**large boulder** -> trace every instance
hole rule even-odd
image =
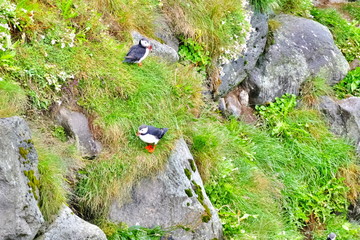
[[[334,43],[331,33],[326,27],[312,20],[294,16],[286,15],[279,15],[271,20],[273,25],[278,27],[272,33],[272,39],[268,39],[268,43],[272,43],[258,60],[256,67],[249,72],[249,77],[246,81],[246,85],[250,90],[250,104],[263,104],[267,102],[273,101],[275,97],[279,97],[286,93],[298,94],[301,84],[306,80],[313,77],[318,77],[326,79],[329,84],[334,84],[341,80],[348,73],[349,65],[340,51]]]
[[[171,63],[176,62],[179,60],[179,56],[176,50],[173,48],[165,44],[163,44],[153,39],[149,39],[149,40],[152,46],[152,50],[149,55],[150,56],[152,55],[157,56],[165,60],[166,61]],[[133,43],[134,45],[139,43],[140,39],[144,38],[148,38],[135,31],[132,31],[131,34],[133,38]]]
[[[43,234],[35,240],[77,240],[81,239],[92,240],[107,240],[106,236],[102,230],[98,227],[85,221],[74,214],[70,208],[64,205],[59,214],[52,224],[46,229],[44,234]]]
[[[330,128],[335,134],[346,137],[353,142],[356,147],[357,152],[360,153],[360,97],[352,97],[345,99],[337,101],[334,100],[329,97],[322,97],[320,105],[320,109],[325,115],[329,119]]]
[[[145,227],[152,228],[156,226],[160,226],[164,228],[178,228],[171,232],[167,239],[186,240],[194,239],[199,240],[222,239],[222,227],[217,212],[214,208],[209,200],[203,187],[202,181],[191,154],[185,141],[182,139],[177,141],[175,148],[172,153],[164,170],[157,175],[143,180],[132,189],[132,201],[121,206],[115,200],[110,208],[109,219],[115,222],[125,222],[128,226],[139,225]]]
[[[101,152],[102,148],[100,143],[95,140],[90,130],[88,120],[84,114],[79,112],[72,111],[64,107],[61,106],[54,112],[55,118],[60,125],[64,127],[64,128],[68,134],[75,138],[76,144],[78,149],[83,157],[92,158],[97,156]]]
[[[220,76],[221,83],[218,89],[218,93],[220,96],[224,96],[231,91],[243,81],[247,76],[247,72],[255,67],[260,55],[264,52],[265,47],[267,38],[268,29],[267,16],[263,14],[257,13],[256,12],[252,14],[250,22],[251,26],[251,30],[249,38],[246,43],[246,46],[242,54],[238,59],[230,61],[220,66],[221,69]]]
[[[38,206],[38,172],[37,168],[38,162],[38,158],[31,139],[31,135],[29,127],[23,119],[19,117],[13,117],[0,119],[0,211],[0,239],[13,240],[33,240],[44,220]]]

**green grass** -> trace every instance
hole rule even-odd
[[[315,20],[324,25],[328,27],[333,35],[336,44],[340,49],[344,55],[346,59],[350,62],[357,58],[360,58],[360,30],[354,23],[350,23],[342,17],[336,10],[332,9],[313,9],[310,13],[314,16],[314,20]]]
[[[359,21],[360,21],[360,2],[355,2],[351,3],[348,3],[344,5],[343,4],[342,10],[346,11],[354,20]]]
[[[256,11],[263,13],[265,13],[275,9],[278,7],[279,7],[279,1],[277,0],[251,0],[250,3]]]
[[[9,117],[23,114],[26,107],[27,100],[25,92],[23,90],[19,85],[14,82],[12,82],[2,78],[0,82],[0,118],[7,117]]]
[[[175,31],[178,35],[182,35],[186,38],[191,38],[201,44],[205,45],[206,50],[210,52],[211,57],[215,60],[219,55],[224,54],[226,49],[229,49],[232,53],[237,51],[236,46],[244,43],[245,35],[249,28],[248,24],[245,20],[245,12],[241,3],[235,0],[226,0],[218,1],[214,0],[206,1],[202,0],[198,1],[187,1],[167,0],[163,2],[162,10],[165,14],[171,20],[175,27]]]
[[[76,152],[68,145],[66,136],[61,128],[38,125],[43,132],[40,138],[48,141],[35,144],[39,152],[40,192],[40,207],[46,219],[51,219],[63,203],[70,201],[81,216],[100,225],[110,239],[158,239],[164,230],[160,229],[129,228],[111,225],[102,226],[101,219],[105,218],[110,204],[115,197],[120,204],[129,198],[132,186],[137,182],[162,170],[177,138],[184,137],[190,145],[197,166],[205,183],[209,197],[219,212],[224,228],[225,236],[229,239],[303,239],[300,230],[304,227],[312,227],[315,238],[322,239],[328,234],[318,226],[324,226],[345,239],[357,239],[359,232],[354,225],[349,225],[343,213],[336,217],[333,212],[345,213],[349,201],[356,199],[358,186],[351,169],[354,164],[353,147],[330,133],[319,113],[312,109],[295,109],[296,98],[291,96],[259,108],[264,122],[256,127],[231,119],[223,119],[218,113],[214,113],[212,103],[202,100],[203,76],[192,67],[179,64],[167,64],[155,57],[147,57],[142,67],[121,63],[131,44],[128,31],[134,28],[148,35],[152,35],[152,21],[156,16],[155,11],[160,10],[175,24],[177,34],[204,44],[204,51],[211,50],[211,57],[217,56],[233,44],[232,34],[238,34],[238,42],[242,44],[247,29],[243,8],[236,0],[210,1],[127,1],[123,0],[101,1],[62,0],[52,3],[36,2],[25,0],[18,3],[21,8],[35,11],[32,18],[18,9],[22,22],[20,28],[13,31],[13,37],[18,40],[14,65],[4,72],[4,81],[0,81],[1,117],[24,113],[27,95],[29,99],[29,114],[48,110],[55,101],[61,100],[63,104],[83,112],[89,117],[94,136],[105,146],[102,154],[95,159],[77,162]],[[168,127],[169,131],[159,143],[154,153],[150,154],[144,149],[145,145],[135,134],[140,124]],[[315,79],[306,83],[302,89],[302,99],[310,105],[321,95],[331,92],[322,79]],[[329,23],[338,43],[342,43],[342,39],[354,37],[357,30],[336,24],[335,14]],[[297,1],[282,1],[285,11],[301,15],[309,9],[308,0],[302,5]],[[348,52],[347,59],[353,58],[357,48],[349,48],[344,45],[342,51]],[[276,1],[256,1],[262,9]],[[69,197],[65,188],[67,180],[74,193]],[[321,11],[316,18],[331,18]],[[74,170],[79,178],[73,180]]]
[[[355,96],[359,97],[360,95],[360,67],[357,67],[357,68],[353,70],[348,72],[347,76],[344,79],[334,86],[334,89],[338,97],[342,99],[351,96]]]
[[[313,4],[311,0],[279,0],[279,8],[275,11],[280,11],[280,12],[289,14],[296,15],[304,17],[310,17],[310,11],[313,7]]]
[[[334,95],[334,92],[332,88],[328,83],[327,85],[326,79],[325,79],[317,77],[316,78],[312,78],[305,81],[301,87],[300,93],[301,99],[303,103],[310,107],[312,107],[316,106],[319,102],[319,98],[322,96],[329,96]]]

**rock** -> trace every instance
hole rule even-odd
[[[79,217],[75,215],[69,207],[63,206],[59,214],[52,224],[46,229],[44,234],[35,239],[38,240],[77,240],[81,239],[92,240],[107,240],[106,236],[102,230],[98,227],[85,221]]]
[[[167,239],[186,240],[194,239],[199,240],[222,239],[222,227],[217,213],[208,198],[204,190],[201,178],[195,164],[187,145],[183,139],[177,141],[175,148],[172,153],[164,170],[156,176],[144,179],[132,189],[132,202],[119,206],[115,200],[110,208],[109,219],[115,222],[125,222],[128,226],[138,225],[149,228],[160,226],[167,229],[171,227],[176,228]],[[189,229],[188,231],[183,229]]]
[[[178,52],[179,46],[179,40],[175,37],[174,33],[175,32],[171,30],[169,23],[165,18],[164,16],[160,16],[158,17],[157,17],[154,24],[155,26],[155,33],[154,31],[155,36],[162,40],[168,46],[172,48],[177,52]]]
[[[360,67],[360,60],[359,59],[355,59],[349,64],[350,66],[350,70],[354,70],[359,67]]]
[[[135,31],[132,31],[132,35],[134,44],[138,44],[141,38],[145,38],[149,39],[151,44],[153,48],[150,54],[148,55],[150,56],[152,55],[157,56],[171,63],[176,62],[180,59],[179,58],[177,51],[176,51],[171,47],[165,44],[163,44],[155,40],[145,37],[139,33]]]
[[[94,140],[93,136],[90,130],[88,121],[85,115],[81,113],[70,110],[64,107],[60,107],[55,114],[55,118],[60,125],[64,127],[64,128],[69,134],[75,138],[78,150],[80,151],[83,157],[93,158],[97,156],[101,152],[102,148],[99,142]]]
[[[38,183],[38,169],[37,171],[38,159],[37,154],[32,143],[30,130],[25,120],[19,117],[13,117],[9,118],[4,118],[0,119],[0,207],[0,239],[13,240],[32,240],[35,236],[44,221],[43,217],[38,206],[38,191],[37,187]]]
[[[312,20],[299,17],[281,14],[275,17],[272,21],[278,24],[278,29],[273,32],[273,41],[267,40],[274,43],[266,49],[262,57],[260,57],[255,68],[249,72],[249,77],[246,81],[246,85],[250,91],[250,104],[262,104],[273,101],[276,97],[280,97],[286,93],[294,94],[298,95],[301,83],[310,78],[317,77],[326,79],[328,83],[332,85],[343,79],[349,69],[349,65],[340,51],[334,43],[331,33],[326,27]]]
[[[254,110],[250,107],[249,106],[249,96],[246,90],[241,88],[236,88],[236,89],[227,94],[225,98],[220,98],[219,103],[219,108],[225,116],[232,115],[248,123],[252,123],[256,121],[257,119],[254,113]]]
[[[218,90],[218,94],[221,96],[224,96],[232,90],[242,82],[247,76],[247,72],[255,67],[255,65],[259,57],[263,52],[265,48],[266,41],[266,37],[268,32],[267,16],[263,14],[258,13],[254,13],[251,18],[250,22],[252,27],[252,31],[248,40],[245,48],[242,55],[237,59],[221,66],[222,70],[220,75],[221,83]]]
[[[352,141],[356,147],[357,152],[360,153],[360,97],[352,97],[345,99],[337,101],[337,102],[328,97],[323,97],[319,106],[321,110],[329,120],[330,128],[335,134],[346,137]]]

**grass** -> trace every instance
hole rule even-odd
[[[241,45],[245,38],[247,27],[243,6],[234,0],[212,1],[128,1],[124,0],[100,1],[63,0],[52,3],[26,1],[16,2],[28,11],[35,11],[32,17],[19,13],[22,21],[21,29],[13,29],[13,37],[18,40],[14,65],[4,73],[4,81],[0,81],[1,117],[23,113],[27,103],[25,95],[29,97],[29,116],[33,116],[41,111],[46,112],[56,100],[69,107],[85,113],[89,118],[94,135],[104,146],[103,153],[94,160],[83,160],[79,162],[62,129],[49,123],[50,127],[35,123],[41,129],[36,146],[39,153],[40,189],[40,207],[46,218],[51,219],[61,206],[68,201],[77,209],[79,214],[86,219],[101,225],[111,239],[157,239],[164,231],[160,229],[126,228],[103,225],[100,220],[106,218],[107,210],[115,197],[120,204],[129,199],[132,186],[144,177],[151,176],[162,170],[175,140],[183,136],[189,144],[198,168],[205,183],[209,197],[219,212],[224,228],[225,236],[229,239],[302,239],[301,230],[310,229],[315,238],[322,239],[327,235],[324,228],[336,232],[343,238],[358,239],[359,229],[347,222],[344,215],[348,204],[358,196],[357,172],[354,157],[353,147],[330,133],[322,118],[315,109],[295,108],[296,98],[291,96],[259,109],[267,116],[263,123],[255,127],[232,119],[224,119],[212,109],[216,108],[202,99],[203,77],[192,67],[179,64],[168,64],[155,57],[148,57],[142,66],[123,64],[122,60],[131,44],[127,30],[135,28],[149,36],[153,34],[152,22],[156,15],[155,11],[160,10],[174,23],[177,34],[203,44],[205,50],[211,51],[212,57],[218,56],[236,41]],[[134,134],[141,123],[170,128],[152,155],[145,151],[145,144]],[[331,92],[321,79],[306,82],[302,89],[302,100],[310,105],[314,104],[319,96]],[[335,16],[330,22],[338,43],[342,43],[342,38],[355,36],[356,30],[344,33],[341,25],[336,26]],[[283,1],[296,14],[308,9],[296,10],[297,1]],[[348,59],[355,56],[356,48],[344,48]],[[322,12],[316,18],[331,17]],[[268,4],[273,2],[259,1],[255,4]],[[68,195],[67,186],[72,188],[72,195]],[[277,23],[270,23],[275,28]]]
[[[289,14],[296,15],[304,17],[310,17],[310,11],[313,7],[313,4],[311,0],[279,0],[279,8],[275,10],[277,11]]]
[[[74,173],[73,172],[82,165],[76,151],[75,146],[67,142],[63,142],[51,136],[51,123],[48,121],[38,119],[33,120],[30,124],[33,134],[34,143],[38,156],[38,167],[40,176],[39,179],[39,207],[46,221],[53,221],[61,207],[68,202],[70,193],[69,189],[71,182],[71,177]]]
[[[17,115],[22,115],[24,112],[26,107],[27,101],[27,99],[25,93],[21,87],[17,84],[14,82],[9,81],[4,79],[3,78],[0,82],[0,118],[7,117],[9,117]]]
[[[310,12],[314,16],[314,20],[315,20],[324,25],[327,26],[333,35],[335,43],[340,49],[344,55],[346,59],[350,62],[357,58],[360,58],[359,54],[360,52],[360,30],[354,23],[350,23],[342,17],[336,10],[332,9],[314,9]]]
[[[360,21],[360,2],[354,2],[352,3],[348,3],[342,6],[342,10],[347,12],[354,20],[359,21]]]
[[[191,38],[201,44],[205,44],[206,50],[210,52],[212,58],[214,59],[225,52],[226,48],[232,52],[237,51],[236,47],[244,43],[245,37],[248,30],[249,26],[245,19],[245,12],[241,3],[235,0],[226,0],[218,1],[214,0],[206,1],[201,0],[197,1],[185,1],[167,0],[163,2],[162,10],[165,14],[172,22],[174,26],[176,34],[184,36],[186,38]]]
[[[337,96],[342,99],[351,96],[360,96],[360,67],[357,67],[357,68],[353,70],[348,72],[347,76],[344,79],[334,86],[334,90],[335,90]]]
[[[309,79],[304,82],[301,88],[300,93],[301,99],[303,103],[310,107],[312,107],[316,106],[319,102],[319,98],[322,96],[329,96],[334,95],[334,93],[332,87],[326,83],[326,80],[322,78],[316,77],[317,78]]]

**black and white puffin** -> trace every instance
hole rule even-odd
[[[334,233],[330,233],[327,238],[327,240],[335,240],[336,238],[336,234]]]
[[[138,63],[139,67],[140,66],[142,65],[142,61],[146,58],[152,49],[152,47],[149,40],[144,38],[142,38],[139,42],[139,44],[137,45],[132,46],[127,54],[124,59],[123,62],[128,63]]]
[[[159,141],[165,134],[168,130],[168,128],[157,128],[152,126],[146,125],[141,125],[138,129],[138,131],[136,135],[144,142],[148,143],[148,145],[144,148],[147,149],[151,154],[155,149],[156,145]]]

